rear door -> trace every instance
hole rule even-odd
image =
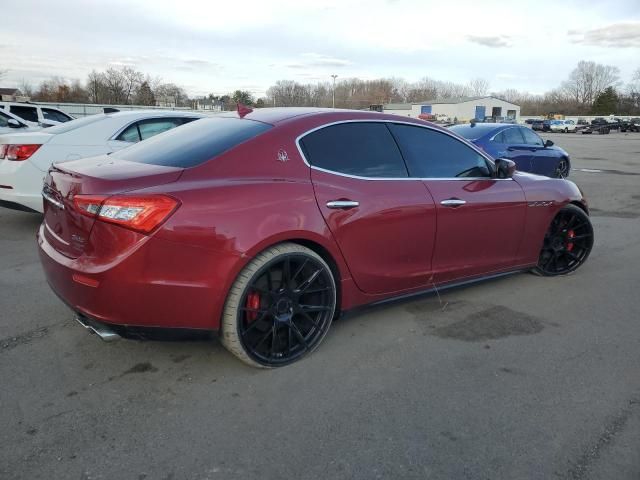
[[[369,293],[389,293],[427,285],[431,279],[431,261],[436,229],[435,204],[422,182],[409,179],[407,170],[396,144],[384,122],[349,122],[327,126],[309,133],[300,140],[300,146],[311,168],[311,176],[319,209],[345,258],[355,282],[362,291]]]
[[[422,179],[435,202],[437,213],[437,231],[432,266],[436,282],[446,282],[508,268],[514,265],[524,227],[526,204],[522,188],[512,179],[495,179],[491,177],[491,165],[480,153],[452,135],[441,131],[425,127],[403,124],[391,124],[390,128],[401,149],[411,176]]]

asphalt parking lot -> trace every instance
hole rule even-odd
[[[592,209],[596,241],[590,260],[574,274],[560,279],[521,274],[366,312],[336,322],[322,346],[308,359],[283,369],[263,371],[245,367],[215,342],[101,342],[73,321],[70,311],[50,292],[39,266],[34,235],[40,220],[39,216],[0,209],[0,479],[287,479],[410,479],[639,479],[640,468],[640,133],[604,135],[544,134],[572,154],[572,179],[584,190]]]

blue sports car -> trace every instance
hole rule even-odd
[[[560,178],[567,177],[570,172],[570,161],[569,154],[561,148],[556,146],[549,140],[545,141],[536,133],[528,127],[510,124],[472,123],[451,126],[450,130],[472,142],[494,158],[506,158],[515,162],[518,170],[547,176]]]

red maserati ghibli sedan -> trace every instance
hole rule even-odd
[[[495,160],[456,134],[420,120],[372,112],[299,108],[243,110],[196,121],[112,154],[52,166],[43,184],[44,220],[38,232],[39,253],[49,283],[58,296],[71,307],[82,324],[107,339],[148,327],[181,328],[217,331],[225,347],[244,362],[257,367],[277,367],[297,361],[319,346],[337,314],[351,309],[519,271],[532,270],[541,275],[561,275],[574,271],[587,259],[593,244],[593,231],[586,202],[574,182],[517,172],[511,160]]]

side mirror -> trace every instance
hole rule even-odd
[[[22,128],[23,126],[21,123],[14,119],[9,119],[8,118],[7,123],[10,128]]]
[[[550,147],[554,145],[554,144],[555,143],[550,140],[546,140],[546,141],[544,145],[546,147]]]
[[[514,173],[516,170],[516,164],[511,160],[503,158],[498,158],[495,162],[496,171],[495,172],[495,177],[499,179],[503,179],[512,178]]]

